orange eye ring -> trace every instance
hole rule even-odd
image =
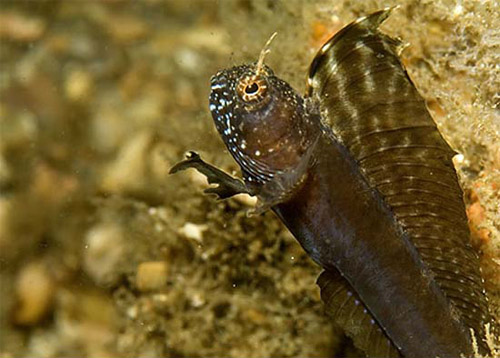
[[[251,75],[253,76],[246,76],[240,79],[236,89],[238,94],[243,101],[249,103],[253,102],[257,102],[263,99],[267,92],[267,81],[260,76]]]

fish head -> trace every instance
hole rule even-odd
[[[306,150],[311,141],[309,137],[310,117],[307,112],[304,100],[288,83],[275,76],[273,72],[267,65],[243,65],[220,71],[211,79],[210,110],[217,129],[229,151],[241,167],[246,181],[265,182],[269,180],[278,172],[287,170],[296,165],[300,161],[300,157]]]

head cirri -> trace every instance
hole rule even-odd
[[[284,81],[276,77],[271,69],[264,65],[260,66],[256,64],[239,66],[221,71],[211,78],[210,109],[217,129],[228,149],[242,169],[245,181],[249,182],[262,183],[272,179],[274,175],[296,165],[309,144],[308,135],[309,119],[303,98],[297,93]]]

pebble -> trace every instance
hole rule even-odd
[[[267,322],[267,319],[265,314],[261,311],[257,309],[251,308],[242,312],[243,318],[245,321],[247,320],[257,325],[261,325]]]
[[[132,305],[127,308],[126,313],[127,317],[131,319],[136,319],[138,315],[139,311],[139,310],[137,305]]]
[[[39,39],[44,33],[46,25],[40,18],[30,17],[20,13],[11,11],[6,11],[4,12],[0,12],[0,39],[7,39],[20,42],[30,42]]]
[[[79,189],[79,183],[76,177],[64,174],[48,164],[48,163],[41,161],[34,166],[33,177],[31,188],[32,194],[37,197],[45,199],[46,202],[54,205],[63,202],[75,192]]]
[[[96,106],[95,113],[91,118],[89,125],[90,139],[92,147],[98,152],[103,154],[107,154],[115,152],[125,140],[128,129],[123,126],[123,117],[117,109],[123,107],[123,102],[117,100],[113,98],[114,99],[105,99],[101,101],[97,101]]]
[[[123,15],[109,14],[108,18],[103,24],[107,31],[111,36],[114,40],[120,43],[130,43],[142,39],[147,36],[149,32],[149,28],[147,24],[139,18],[127,15]]]
[[[254,261],[259,258],[259,255],[261,255],[263,250],[263,245],[262,241],[258,240],[254,240],[249,243],[248,248],[248,254],[247,256],[250,261]]]
[[[121,261],[125,251],[124,244],[124,234],[120,226],[113,223],[100,223],[91,228],[87,233],[85,237],[84,268],[86,272],[97,284],[104,285],[110,285],[118,279],[117,267]]]
[[[257,203],[257,197],[248,195],[249,194],[238,194],[232,197],[238,202],[246,206],[251,207],[255,207]]]
[[[188,222],[185,225],[178,230],[178,233],[187,238],[195,241],[199,243],[203,243],[203,232],[207,230],[208,229],[207,225],[200,225]]]
[[[152,134],[148,131],[144,131],[138,133],[126,142],[118,154],[117,158],[109,165],[104,174],[102,181],[102,189],[107,192],[116,193],[121,193],[129,191],[135,191],[144,189],[147,172],[146,174],[147,159],[152,139]]]
[[[191,299],[191,303],[194,308],[198,308],[203,306],[206,302],[206,300],[204,294],[199,292],[196,292],[192,294]]]
[[[89,72],[78,69],[70,71],[65,80],[64,86],[64,90],[67,98],[72,101],[77,102],[83,102],[88,99],[92,91],[93,87],[93,79]]]
[[[466,162],[465,157],[463,154],[459,153],[452,157],[452,160],[455,167],[459,168],[463,166]]]
[[[137,269],[136,282],[137,288],[141,291],[152,291],[157,290],[161,288],[166,285],[167,281],[168,273],[168,267],[166,262],[162,261],[152,261],[148,262],[144,262],[139,265]]]
[[[14,313],[14,322],[19,325],[30,326],[35,325],[47,316],[53,302],[55,291],[55,283],[42,262],[32,262],[22,268],[18,275],[15,288],[18,301],[18,306]]]

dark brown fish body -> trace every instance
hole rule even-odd
[[[338,270],[355,290],[364,304],[404,355],[408,357],[459,357],[460,353],[471,354],[471,343],[466,329],[452,313],[446,298],[419,257],[418,251],[414,248],[377,191],[370,188],[360,173],[359,169],[344,148],[327,140],[318,143],[318,152],[313,155],[317,162],[309,169],[307,179],[300,191],[289,201],[278,205],[275,211],[313,259],[327,270]],[[366,312],[365,323],[370,326],[370,318]],[[343,299],[350,299],[346,291]]]
[[[385,9],[357,21],[342,30],[324,45],[311,64],[307,94],[304,99],[260,61],[255,65],[246,65],[219,72],[212,80],[210,107],[217,128],[232,155],[242,168],[244,183],[228,176],[195,156],[175,166],[172,172],[194,167],[220,186],[207,190],[224,198],[244,191],[259,198],[258,211],[272,209],[289,229],[312,258],[325,269],[318,281],[327,311],[368,356],[383,357],[469,357],[473,355],[471,329],[483,355],[488,349],[484,343],[484,325],[490,321],[479,270],[478,258],[469,244],[469,235],[461,192],[451,160],[454,153],[440,135],[425,106],[398,58],[399,42],[380,33],[376,28],[390,13]]]

